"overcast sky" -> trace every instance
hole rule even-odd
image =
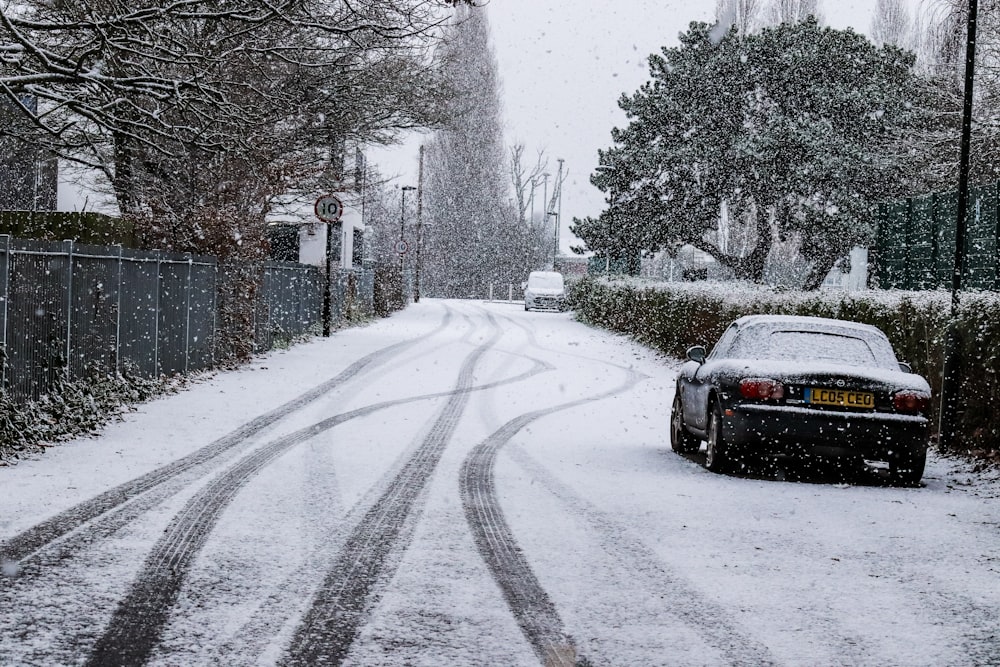
[[[677,45],[677,36],[692,21],[713,19],[715,0],[618,0],[614,2],[591,0],[489,0],[488,8],[496,55],[502,79],[508,143],[524,142],[529,156],[544,148],[554,177],[557,158],[562,158],[569,173],[562,196],[561,252],[568,252],[569,245],[580,243],[567,232],[573,217],[597,216],[604,206],[603,195],[587,180],[597,163],[597,150],[611,145],[610,128],[625,125],[625,117],[616,104],[622,92],[632,93],[649,78],[645,58],[662,47]],[[822,10],[827,25],[868,33],[875,0],[822,0]],[[412,141],[399,149],[375,152],[371,157],[386,175],[401,174],[400,183],[415,184],[418,141]],[[541,192],[536,192],[536,212],[541,210]]]

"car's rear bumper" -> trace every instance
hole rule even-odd
[[[929,421],[923,416],[861,412],[843,412],[802,407],[759,404],[737,404],[728,409],[722,420],[723,436],[726,442],[762,454],[771,455],[808,453],[827,456],[842,455],[859,455],[872,460],[888,460],[901,456],[907,456],[925,450],[928,443],[930,430]]]

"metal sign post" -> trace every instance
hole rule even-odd
[[[331,336],[332,304],[331,284],[332,280],[332,264],[331,245],[333,230],[332,225],[340,220],[343,213],[343,205],[340,199],[331,193],[319,197],[315,202],[314,211],[318,219],[326,223],[327,233],[325,248],[325,257],[326,275],[324,283],[322,315],[322,336],[327,337]]]

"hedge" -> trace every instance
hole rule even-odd
[[[760,286],[728,283],[664,283],[631,278],[586,278],[571,286],[571,300],[579,320],[631,336],[641,342],[674,357],[683,358],[686,349],[694,345],[712,345],[733,320],[748,314],[790,314],[836,318],[871,324],[887,333],[900,359],[910,363],[914,371],[926,377],[936,397],[940,393],[944,343],[950,318],[950,293],[946,291],[786,292]],[[957,318],[960,333],[961,385],[959,435],[952,448],[986,458],[1000,459],[1000,425],[994,417],[996,406],[1000,405],[1000,293],[962,293]],[[935,400],[932,419],[936,427],[938,406]]]

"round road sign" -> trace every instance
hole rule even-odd
[[[398,254],[402,255],[408,253],[408,245],[406,241],[400,239],[395,245],[395,249]]]
[[[340,199],[336,196],[332,194],[326,194],[317,199],[314,206],[314,210],[317,217],[322,221],[332,223],[339,221],[343,213],[343,205]]]

